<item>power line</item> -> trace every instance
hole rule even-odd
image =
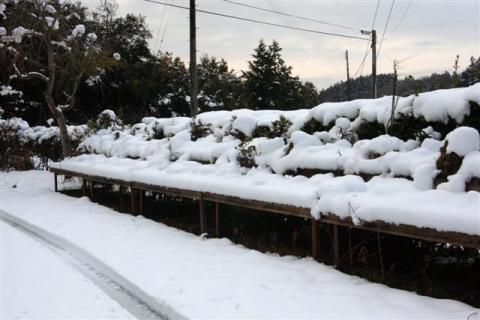
[[[153,47],[156,52],[157,50],[158,42],[160,38],[160,36],[163,32],[162,31],[164,22],[164,18],[167,10],[168,9],[170,8],[163,7],[162,13],[161,14],[159,27],[157,32],[155,36],[155,39]]]
[[[393,9],[395,2],[395,0],[392,0],[392,4],[391,4],[389,12],[385,26],[382,36],[377,53],[377,60],[380,53],[381,48],[383,43],[386,31],[387,30],[390,19]]]
[[[337,24],[320,20],[294,15],[279,11],[275,10],[272,10],[247,4],[234,1],[230,0],[222,0],[225,2],[245,7],[262,11],[276,14],[289,17],[295,18],[306,21],[314,22],[326,25],[334,26],[335,27],[342,28],[354,31],[359,29],[339,24]]]
[[[394,31],[390,34],[393,34],[398,30],[400,26],[403,22],[404,18],[406,17],[407,13],[409,10],[412,4],[413,0],[410,0],[410,1],[400,20],[400,21],[394,29]]]
[[[369,52],[370,46],[370,40],[367,44],[364,56],[361,62],[354,75],[354,78],[357,78],[356,77],[360,70],[360,75],[362,75],[365,62]],[[374,15],[372,22],[371,29],[373,30],[374,28],[378,12],[380,3],[380,0],[378,0],[377,3]]]
[[[170,19],[171,15],[171,10],[168,10],[168,12],[165,25],[162,36],[160,41],[159,50],[162,48],[164,40],[165,40],[166,33]],[[172,1],[174,0],[170,0]],[[171,9],[170,7],[169,9]]]
[[[319,34],[348,38],[368,41],[371,39],[362,37],[346,35],[342,34],[329,32],[325,32],[317,30],[288,26],[286,25],[269,22],[246,18],[225,14],[220,13],[206,10],[197,9],[194,11],[198,12],[213,15],[220,16],[226,18],[256,23],[266,25],[289,29]],[[189,10],[191,8],[187,7],[173,4],[171,4],[153,0],[143,0],[145,1],[162,5],[167,6],[183,9]]]
[[[375,24],[379,8],[380,2],[380,0],[378,0],[377,3],[376,8],[373,19],[371,29],[373,29]]]

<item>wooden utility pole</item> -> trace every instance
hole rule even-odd
[[[394,120],[396,107],[398,102],[397,93],[397,87],[398,75],[397,71],[399,62],[396,59],[393,63],[394,73],[393,83],[392,102],[391,113],[389,123],[388,121],[387,132],[385,133],[389,134],[390,128],[393,124]]]
[[[347,100],[349,101],[351,100],[350,89],[350,82],[349,65],[349,58],[348,51],[347,49],[345,53],[346,61],[347,79]]]
[[[366,35],[370,35],[371,37],[372,60],[372,98],[376,99],[377,95],[377,45],[377,41],[376,30],[372,29],[371,31],[363,30],[361,30],[361,34]]]
[[[372,87],[373,99],[377,98],[377,47],[377,43],[376,30],[372,30],[371,32],[372,40],[371,49],[372,47]]]
[[[196,38],[196,11],[195,0],[190,0],[190,69],[191,89],[190,100],[191,116],[192,118],[196,116],[198,112],[198,97],[197,66],[197,61]]]

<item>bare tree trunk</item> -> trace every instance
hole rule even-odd
[[[56,66],[54,60],[54,54],[52,50],[48,50],[48,63],[49,79],[46,90],[44,95],[49,109],[59,128],[62,145],[63,157],[65,158],[71,156],[71,141],[68,133],[64,116],[62,111],[56,105],[53,96],[53,90],[55,82],[55,78]]]

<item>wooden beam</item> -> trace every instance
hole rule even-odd
[[[87,196],[87,189],[86,182],[87,182],[85,178],[82,178],[82,196],[85,197]]]
[[[312,218],[311,221],[311,234],[312,246],[311,244],[312,256],[313,258],[318,261],[320,257],[319,254],[319,235],[318,233],[319,223],[316,219]]]
[[[202,198],[207,201],[217,202],[229,205],[258,210],[306,218],[311,218],[310,212],[310,208],[302,208],[289,205],[254,200],[219,194],[167,187],[165,186],[153,185],[132,181],[127,181],[90,175],[63,169],[50,168],[50,171],[57,174],[74,176],[101,183],[107,183],[149,191],[181,198],[196,199]],[[380,221],[364,222],[361,224],[354,224],[351,218],[342,219],[332,214],[324,213],[322,216],[321,223],[330,224],[349,227],[362,230],[377,232],[427,241],[448,243],[473,248],[480,248],[480,236],[456,232],[444,231],[440,231],[430,228],[424,228],[411,225],[403,225],[391,224]]]
[[[332,226],[333,230],[333,264],[335,267],[339,266],[340,260],[340,252],[339,233],[339,227],[338,225],[334,225]]]
[[[201,234],[207,233],[208,230],[207,225],[206,205],[206,204],[204,199],[200,199],[199,202],[199,207],[200,225],[200,230]]]
[[[132,215],[137,215],[136,208],[136,190],[132,188],[130,190],[130,197],[131,211],[130,211]]]
[[[322,216],[321,222],[341,226],[350,227],[361,230],[376,232],[415,239],[436,242],[440,242],[458,245],[466,247],[480,249],[480,236],[448,231],[439,231],[434,229],[401,224],[391,224],[381,221],[364,222],[361,224],[354,224],[351,218],[342,219],[339,217],[332,214],[326,214]]]
[[[215,203],[215,236],[218,238],[220,238],[220,203],[216,202]]]
[[[58,175],[56,172],[54,175],[54,191],[57,192],[58,192],[58,181],[57,177],[58,179]]]

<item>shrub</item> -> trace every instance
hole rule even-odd
[[[292,124],[292,122],[282,115],[278,119],[272,122],[271,126],[263,125],[257,126],[254,130],[252,134],[252,138],[265,137],[271,139],[278,137],[282,137],[286,138],[287,136],[288,130]],[[239,140],[244,140],[243,138]]]
[[[12,168],[19,170],[29,170],[35,167],[40,168],[48,168],[48,161],[59,161],[62,157],[62,146],[57,127],[45,127],[39,126],[31,128],[28,123],[18,118],[12,118],[7,120],[0,120],[0,169],[5,170]],[[86,126],[68,127],[71,140],[72,146],[76,147],[88,133]]]
[[[355,132],[360,140],[367,139],[372,139],[378,136],[385,134],[385,129],[384,125],[377,122],[370,122],[364,121],[359,125],[355,131]]]
[[[313,117],[305,123],[302,128],[301,131],[303,131],[309,134],[312,134],[316,132],[329,131],[329,130],[333,125],[334,124],[330,124],[326,126],[321,123],[314,118]]]
[[[240,145],[236,148],[239,152],[237,159],[241,167],[250,168],[256,167],[255,157],[257,153],[256,147],[255,146],[250,144],[250,140],[245,140],[240,143]]]
[[[211,129],[209,125],[207,124],[202,123],[202,121],[197,119],[192,119],[191,124],[191,141],[195,141],[201,138],[205,137],[211,133]]]

